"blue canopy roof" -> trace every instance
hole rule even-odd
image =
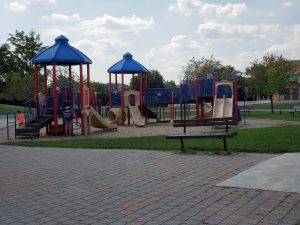
[[[149,71],[141,64],[133,59],[133,55],[128,52],[123,55],[123,59],[111,66],[107,71],[110,73],[116,73],[114,74],[121,73],[127,74],[138,73],[149,73]]]
[[[50,64],[55,63],[58,65],[79,65],[80,63],[87,64],[91,64],[92,62],[88,57],[68,43],[69,41],[65,36],[61,35],[55,39],[55,43],[53,46],[49,47],[35,56],[32,60],[32,63],[36,64],[34,63],[45,65],[52,65]]]

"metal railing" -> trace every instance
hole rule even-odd
[[[13,123],[14,124],[15,136],[16,139],[16,112],[12,111],[9,111],[9,113],[8,111],[6,115],[7,119],[7,140],[9,140],[9,134],[10,136],[9,132],[9,128],[10,126],[8,125]],[[10,116],[8,115],[13,114],[13,121],[10,121]]]

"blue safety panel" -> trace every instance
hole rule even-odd
[[[148,88],[144,90],[144,96],[146,96],[144,100],[145,103],[149,105],[165,104],[178,103],[179,101],[179,89],[175,88]]]
[[[213,78],[205,78],[207,79],[202,79],[198,80],[198,97],[212,97],[213,95],[213,84],[214,86]]]
[[[219,87],[218,85],[217,95],[220,96],[225,96],[227,98],[231,98],[233,94],[230,86],[228,85],[220,85]]]
[[[112,92],[112,103],[113,107],[121,107],[122,103],[122,94],[121,92],[117,92],[117,93]]]
[[[139,73],[149,73],[149,71],[141,64],[133,59],[133,55],[128,52],[123,55],[123,59],[111,66],[107,71],[110,73],[120,74],[122,73],[126,74]]]
[[[92,62],[89,58],[80,51],[77,49],[73,47],[68,43],[69,41],[65,36],[61,35],[55,39],[55,44],[49,47],[43,51],[41,52],[32,59],[32,63],[37,64],[48,65],[52,65],[50,64],[55,63],[57,65],[79,65],[80,63],[87,64],[91,64]]]

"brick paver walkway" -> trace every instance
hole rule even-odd
[[[152,151],[112,150],[49,149],[12,147],[6,147],[0,146],[0,224],[107,224],[129,224],[133,225],[144,224],[148,225],[159,224],[171,225],[182,224],[235,224],[246,225],[263,224],[267,225],[278,224],[293,224],[300,219],[300,195],[291,193],[231,188],[216,187],[215,185],[262,161],[274,157],[274,155],[262,154],[243,154],[227,156],[209,155],[180,155],[168,152]]]

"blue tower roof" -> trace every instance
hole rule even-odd
[[[79,65],[80,63],[87,64],[91,64],[92,62],[89,58],[80,51],[73,47],[68,43],[69,41],[65,36],[61,35],[55,39],[55,44],[49,47],[35,56],[32,60],[32,63],[36,64],[34,63],[45,65],[52,65],[50,64],[55,63],[58,65]]]
[[[133,59],[133,55],[128,52],[123,55],[123,59],[111,66],[107,71],[110,73],[122,73],[126,74],[137,73],[149,73],[149,71],[141,64]]]

